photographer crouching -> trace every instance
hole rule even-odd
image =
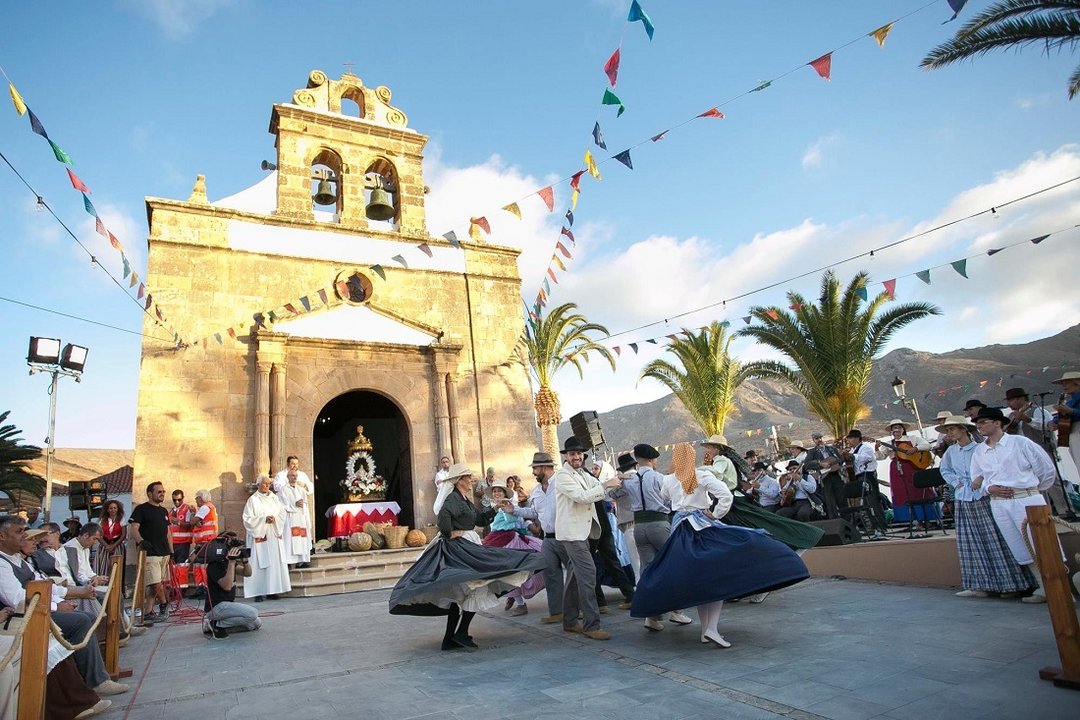
[[[235,577],[251,577],[250,550],[240,538],[224,533],[206,547],[207,579],[207,596],[204,607],[203,633],[219,639],[226,639],[231,631],[255,631],[261,627],[258,611],[249,605],[235,602]]]

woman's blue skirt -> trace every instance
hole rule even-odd
[[[634,617],[648,617],[722,600],[727,600],[778,589],[800,582],[809,576],[808,570],[799,556],[786,545],[772,538],[762,531],[728,525],[715,521],[703,529],[697,531],[689,519],[676,523],[668,540],[642,575],[634,594],[630,614]]]

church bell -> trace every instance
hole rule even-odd
[[[313,198],[314,202],[319,205],[326,206],[336,205],[337,199],[336,192],[331,181],[327,179],[320,179],[317,186],[317,191]]]
[[[395,210],[388,194],[382,187],[377,187],[372,189],[365,213],[368,219],[378,221],[384,221],[392,219],[395,214]]]

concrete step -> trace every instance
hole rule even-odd
[[[411,567],[424,551],[425,547],[413,548],[389,549],[363,552],[319,553],[311,555],[311,567],[302,569],[290,568],[290,579],[292,590],[284,597],[309,597],[356,592],[367,590],[391,588],[404,573]],[[238,578],[237,586],[242,588],[242,582]]]
[[[360,575],[346,576],[337,576],[315,580],[293,581],[292,590],[283,596],[288,597],[311,597],[358,592],[372,590],[392,588],[404,572],[404,570],[397,572],[371,572]]]

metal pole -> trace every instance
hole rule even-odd
[[[911,398],[910,400],[912,409],[915,415],[917,423],[919,429],[919,433],[920,437],[924,437],[923,434],[923,427],[920,415],[917,406],[915,399]]]
[[[50,398],[49,428],[47,441],[46,470],[46,484],[43,514],[44,518],[43,522],[51,522],[52,482],[51,474],[55,443],[55,426],[59,370],[52,370],[51,375],[51,381],[49,390]]]

